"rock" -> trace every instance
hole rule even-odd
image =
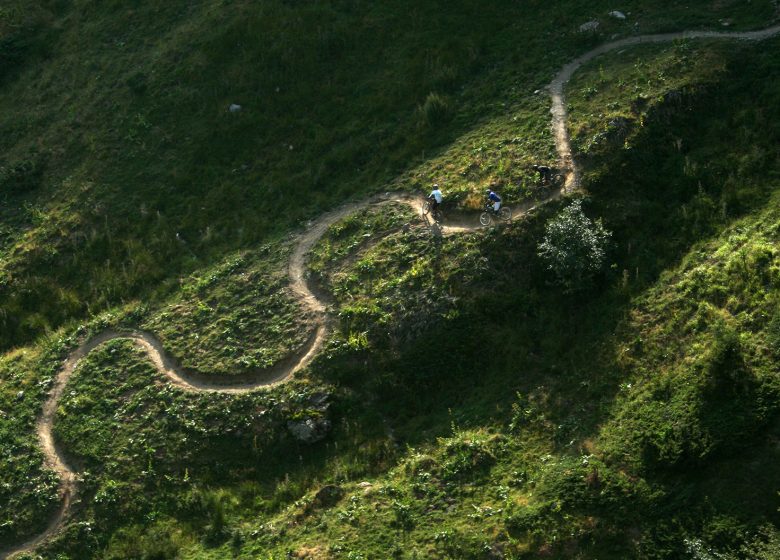
[[[241,111],[242,110],[242,106],[237,104],[231,104],[228,109],[231,113],[236,113]]]
[[[615,10],[610,12],[609,11],[609,15],[614,18],[622,20],[626,20],[626,16],[623,12]]]
[[[320,441],[326,437],[331,429],[331,422],[325,418],[317,417],[311,417],[303,420],[291,421],[287,421],[287,428],[294,438],[304,443],[314,443]]]
[[[583,24],[579,27],[579,31],[583,33],[586,32],[593,32],[597,31],[600,26],[600,22],[596,20],[592,20]]]
[[[317,410],[323,412],[327,410],[330,406],[329,400],[330,396],[328,393],[320,391],[315,393],[310,396],[308,400],[308,404],[312,409]]]
[[[343,497],[345,492],[340,486],[334,485],[326,485],[317,492],[314,498],[314,505],[323,508],[328,508],[334,506]]]
[[[23,390],[21,391],[19,391],[16,396],[16,399],[20,401],[24,398],[24,394],[25,394]]]
[[[620,116],[622,117],[616,117],[608,121],[607,127],[608,131],[611,135],[620,139],[624,139],[629,131],[632,123],[630,119]]]
[[[487,554],[487,557],[492,560],[501,560],[505,558],[505,549],[506,545],[503,543],[494,543],[490,548]]]

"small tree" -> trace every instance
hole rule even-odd
[[[561,284],[566,292],[572,292],[582,288],[589,284],[595,274],[601,270],[605,262],[607,245],[612,234],[603,227],[600,220],[593,222],[582,211],[580,200],[575,200],[547,223],[544,238],[538,247],[538,254],[546,262],[548,269],[554,273],[556,283]]]

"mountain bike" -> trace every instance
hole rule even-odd
[[[498,212],[495,211],[492,204],[488,203],[485,207],[479,218],[480,224],[483,226],[490,226],[494,221],[509,222],[512,217],[512,212],[510,208],[506,206],[501,207]]]
[[[432,202],[430,198],[424,200],[421,210],[424,217],[430,214],[435,222],[441,222],[443,218],[443,215],[440,208],[441,204],[435,209],[431,212]]]
[[[525,189],[530,196],[535,199],[542,199],[547,197],[552,191],[565,187],[566,178],[566,174],[564,173],[557,172],[550,175],[550,177],[546,180],[542,179],[530,183],[526,183]]]

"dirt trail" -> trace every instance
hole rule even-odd
[[[684,39],[720,39],[757,41],[772,37],[780,33],[780,24],[762,30],[743,32],[686,31],[662,34],[654,34],[631,37],[604,44],[589,51],[564,66],[556,75],[548,87],[552,101],[552,127],[561,169],[568,171],[564,190],[572,190],[580,187],[580,174],[573,158],[566,122],[568,118],[564,93],[564,86],[579,68],[594,58],[611,51],[625,47],[641,44],[669,42]]]
[[[405,193],[387,193],[386,195],[347,205],[322,215],[301,235],[289,262],[288,273],[291,289],[312,315],[313,333],[301,348],[270,368],[250,372],[242,375],[220,376],[208,375],[182,366],[165,351],[160,341],[149,332],[122,332],[107,330],[84,342],[70,354],[59,371],[36,425],[40,447],[44,455],[45,465],[56,472],[60,479],[61,506],[53,516],[44,532],[12,548],[0,552],[0,559],[6,559],[34,549],[59,531],[69,515],[77,487],[77,473],[68,463],[53,438],[52,428],[57,407],[65,388],[81,359],[98,346],[115,339],[131,340],[144,351],[157,370],[172,384],[186,391],[232,393],[245,393],[281,383],[309,364],[326,339],[329,331],[325,298],[307,283],[305,272],[305,256],[326,232],[329,226],[346,217],[374,205],[394,202],[406,204],[415,210],[419,209],[420,199]],[[566,185],[549,193],[545,200],[516,206],[513,219],[518,219],[545,202],[580,187],[580,175],[573,157],[566,124],[567,116],[563,87],[580,67],[597,56],[619,48],[645,43],[657,43],[685,39],[707,38],[739,40],[761,40],[780,34],[780,24],[765,29],[749,32],[721,32],[695,31],[631,37],[602,45],[582,55],[563,67],[548,86],[551,98],[552,127],[561,168],[567,171]],[[428,224],[435,235],[446,235],[474,231],[479,224],[462,223]]]

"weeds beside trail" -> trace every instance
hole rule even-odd
[[[519,557],[538,555],[627,558],[678,558],[687,551],[717,550],[725,559],[770,555],[778,534],[773,526],[778,392],[774,350],[778,257],[775,250],[778,198],[770,193],[776,170],[773,134],[754,138],[750,124],[760,124],[777,87],[768,81],[758,91],[745,87],[752,75],[775,75],[772,49],[734,48],[728,95],[704,89],[681,101],[664,97],[639,108],[641,126],[622,129],[623,151],[598,140],[587,155],[585,179],[593,196],[585,206],[617,230],[619,264],[596,280],[593,290],[576,299],[549,289],[543,269],[535,259],[536,242],[555,206],[540,209],[526,222],[479,236],[423,237],[412,231],[363,245],[347,234],[348,249],[316,243],[332,226],[369,203],[361,201],[322,215],[300,238],[290,258],[288,290],[304,303],[315,338],[288,364],[277,362],[275,379],[198,379],[157,353],[160,345],[146,335],[133,335],[145,351],[104,329],[150,319],[148,307],[131,305],[76,331],[90,341],[72,354],[75,338],[52,338],[41,356],[15,352],[3,357],[2,436],[10,429],[4,409],[24,412],[11,418],[20,434],[31,428],[39,404],[49,394],[38,429],[45,455],[63,477],[64,511],[41,537],[57,536],[40,550],[49,557],[157,557],[228,555],[316,558],[431,557]],[[306,448],[284,436],[286,421],[326,414],[338,425],[330,440]],[[60,532],[76,479],[54,438],[84,466],[79,515]],[[720,183],[718,166],[701,166],[696,139],[714,162],[727,152],[746,158],[739,177]],[[420,130],[458,120],[446,97],[428,95]],[[41,476],[17,504],[26,513],[35,494],[39,509],[55,502],[54,480]],[[312,263],[335,300],[331,311],[305,278],[304,257],[314,247]],[[259,395],[250,390],[310,365],[307,376]],[[653,143],[673,133],[664,119],[683,114],[693,126],[673,142]],[[213,297],[230,300],[237,280],[215,268],[213,283],[227,289]],[[724,113],[741,133],[727,142],[716,133]],[[735,110],[730,101],[748,91],[755,95],[753,112]],[[326,481],[341,486],[332,504],[317,493]],[[681,165],[665,176],[644,156]],[[198,260],[190,231],[173,237]],[[25,437],[16,436],[9,463],[23,448],[35,454]],[[15,467],[2,473],[15,483],[29,471]],[[327,391],[334,404],[317,409],[318,391]],[[278,346],[302,325],[288,321],[286,335],[272,340]],[[468,189],[454,185],[453,194],[468,205]],[[325,254],[346,257],[337,266],[325,266]],[[86,354],[67,391],[64,386],[82,353]],[[286,308],[259,291],[254,301]],[[0,524],[6,534],[19,528],[13,518]],[[230,381],[245,385],[200,394]],[[377,223],[377,231],[393,231],[397,223]],[[736,75],[746,60],[754,59],[751,71]],[[169,382],[198,389],[190,393],[168,386]],[[678,201],[679,214],[658,202]],[[149,122],[141,115],[134,130],[143,131]],[[667,155],[686,146],[684,159]],[[558,141],[559,157],[569,157]],[[150,264],[139,257],[132,267]]]

